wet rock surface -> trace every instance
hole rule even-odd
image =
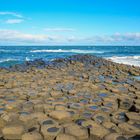
[[[121,64],[117,64],[91,55],[76,55],[63,59],[57,59],[51,62],[45,62],[41,59],[33,61],[27,62],[21,65],[17,65],[13,66],[8,69],[0,68],[0,139],[5,140],[80,140],[140,140],[140,82],[138,78],[140,75],[140,68]]]

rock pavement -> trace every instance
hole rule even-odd
[[[140,76],[140,68],[132,66],[114,63],[91,55],[76,55],[68,58],[55,60],[51,62],[45,62],[41,59],[30,62],[26,62],[21,65],[17,65],[13,66],[8,69],[1,68],[0,71],[0,140],[140,140],[140,81],[136,77]]]

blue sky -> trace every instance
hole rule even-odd
[[[6,0],[0,2],[0,45],[76,45],[136,45],[140,45],[140,0],[117,0],[116,1],[110,0],[54,0],[25,0],[21,1],[17,0]]]

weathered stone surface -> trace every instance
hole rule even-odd
[[[38,120],[36,121],[41,121],[47,119],[48,118],[47,115],[41,112],[35,112],[31,114],[31,118],[34,119]]]
[[[93,119],[98,123],[109,122],[110,120],[110,119],[109,115],[108,115],[104,113],[99,113],[95,114],[92,118]]]
[[[106,136],[106,135],[110,133],[110,131],[102,126],[96,123],[92,124],[92,127],[90,129],[90,138],[92,139],[96,138],[94,139],[101,139]]]
[[[2,131],[4,138],[7,139],[16,140],[20,140],[21,138],[21,137],[25,131],[24,127],[22,125],[16,124],[11,124],[13,125],[8,125],[3,128]]]
[[[72,116],[70,112],[66,111],[62,111],[61,110],[57,111],[51,111],[53,112],[49,113],[50,117],[51,117],[58,120],[62,121],[63,119],[63,121],[68,120],[70,120]]]
[[[77,140],[76,137],[72,136],[73,135],[63,134],[59,134],[56,138],[56,140]]]
[[[1,131],[0,132],[0,139],[2,140],[3,139],[3,135]]]
[[[33,107],[36,112],[43,112],[44,110],[44,104],[35,104],[37,105],[33,105],[35,106]]]
[[[22,122],[26,122],[32,119],[31,114],[30,112],[19,112],[20,116],[19,114],[19,120],[24,121]]]
[[[127,113],[126,114],[126,115],[129,119],[133,121],[140,122],[140,113],[129,112]]]
[[[132,100],[126,99],[122,99],[124,100],[121,100],[119,105],[120,109],[122,109],[129,110],[132,106],[133,105]]]
[[[53,97],[59,97],[63,95],[64,94],[60,91],[53,91],[49,94]]]
[[[123,134],[128,135],[139,135],[140,133],[140,129],[139,129],[132,125],[127,123],[122,123],[117,126],[121,129],[121,130]]]
[[[1,117],[0,120],[0,131],[6,124],[6,123]]]
[[[40,133],[36,132],[32,132],[30,133],[26,133],[23,135],[22,136],[22,140],[43,140],[43,138]]]
[[[117,111],[119,112],[115,112],[112,117],[113,118],[111,118],[113,122],[117,124],[120,123],[127,122],[128,120],[127,116],[126,116],[125,112],[121,111]]]
[[[92,140],[110,139],[134,139],[139,136],[140,126],[140,81],[133,75],[140,75],[140,68],[121,64],[117,64],[91,55],[77,55],[62,59],[58,59],[50,62],[45,62],[42,60],[37,60],[14,66],[6,70],[0,68],[0,132],[2,139],[7,140],[6,135],[11,139],[21,139],[21,137],[28,139],[34,139],[34,133],[37,139],[40,139],[40,135],[47,139],[57,140],[66,139],[77,140],[82,139],[87,140],[91,139]],[[122,133],[124,137],[122,137]]]
[[[60,126],[56,125],[49,126],[45,125],[41,126],[41,134],[43,135],[44,139],[45,140],[54,140],[57,135],[63,132],[63,130]]]
[[[125,137],[116,133],[112,133],[110,134],[106,136],[105,136],[104,140],[127,140]]]
[[[120,133],[120,130],[117,125],[111,122],[106,122],[102,123],[103,126],[109,130],[109,131],[114,132]]]
[[[47,119],[42,121],[41,120],[40,125],[43,125],[47,126],[54,125],[52,126],[57,125],[59,125],[57,124],[59,123],[54,120],[50,118]]]
[[[87,140],[88,138],[88,131],[85,129],[75,124],[71,123],[72,124],[68,124],[65,128],[65,133],[75,136],[77,139],[82,140]]]

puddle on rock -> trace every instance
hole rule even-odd
[[[92,105],[94,106],[89,106],[89,110],[90,109],[94,111],[98,110],[100,108],[98,106]]]
[[[78,119],[74,122],[77,123],[75,124],[82,125],[82,121],[83,122],[86,120],[84,119]]]
[[[104,98],[108,96],[108,94],[106,93],[99,93],[98,96],[102,98]]]
[[[85,112],[81,115],[86,118],[91,118],[92,117],[92,113],[88,112]]]
[[[46,120],[45,122],[44,120],[42,124],[45,125],[50,125],[54,124],[52,120]]]
[[[48,128],[47,131],[50,132],[56,132],[60,129],[56,127],[50,127],[52,128]]]

